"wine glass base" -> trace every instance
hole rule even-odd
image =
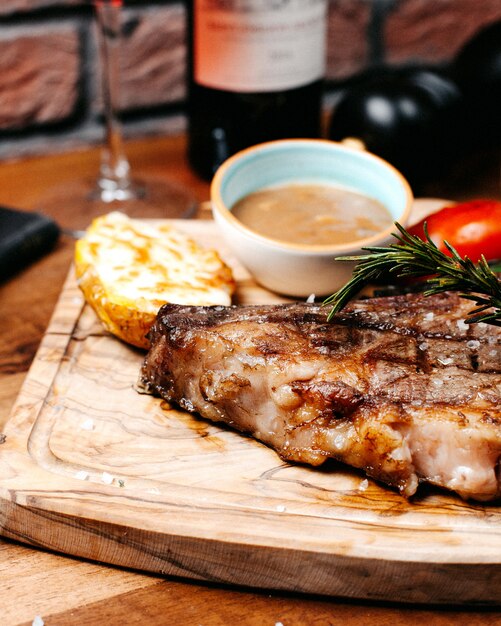
[[[120,202],[132,200],[143,200],[146,195],[146,190],[144,186],[135,182],[131,182],[125,187],[119,186],[110,181],[110,184],[105,185],[99,184],[92,193],[90,197],[94,200],[101,201],[108,203],[116,201]]]
[[[195,217],[197,211],[198,201],[190,192],[177,183],[156,176],[142,175],[140,179],[134,181],[129,189],[133,194],[124,194],[122,199],[113,199],[113,196],[99,193],[94,180],[88,178],[74,179],[55,188],[37,198],[37,209],[50,215],[53,211],[60,215],[68,215],[67,225],[73,228],[85,228],[94,217],[113,211],[121,211],[130,217],[141,218],[170,219]]]

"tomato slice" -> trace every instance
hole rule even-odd
[[[476,263],[482,255],[488,260],[494,260],[501,259],[501,201],[489,199],[479,199],[445,207],[435,213],[430,215],[415,225],[406,230],[412,234],[424,239],[424,224],[426,223],[429,236],[438,248],[447,254],[451,255],[443,243],[446,241],[457,250],[460,256],[469,258]]]

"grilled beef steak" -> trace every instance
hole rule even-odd
[[[370,476],[395,487],[408,497],[414,494],[421,480],[458,492],[462,497],[488,501],[501,495],[501,327],[464,323],[470,304],[452,293],[425,298],[416,294],[356,301],[327,323],[328,308],[312,304],[217,307],[163,306],[150,333],[151,348],[143,364],[140,382],[145,389],[213,421],[223,422],[268,444],[285,460],[318,465],[330,457],[364,470]]]

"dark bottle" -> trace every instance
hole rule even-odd
[[[325,63],[327,0],[188,0],[189,57],[188,158],[195,172],[209,180],[219,165],[229,156],[246,147],[266,141],[284,138],[318,137],[320,133],[321,101]]]

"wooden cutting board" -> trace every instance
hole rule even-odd
[[[465,503],[453,495],[425,487],[411,503],[359,473],[333,462],[317,469],[283,463],[273,451],[254,440],[171,407],[159,399],[137,393],[135,386],[143,354],[105,333],[84,301],[70,272],[54,315],[5,429],[5,440],[0,447],[0,532],[7,537],[44,548],[99,561],[169,575],[248,586],[378,600],[417,602],[496,604],[501,600],[501,506]],[[224,251],[212,222],[180,221],[175,224],[206,245],[216,246],[233,266],[238,283],[237,302],[276,302],[280,299],[256,285],[246,272]]]

